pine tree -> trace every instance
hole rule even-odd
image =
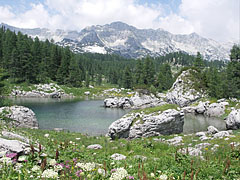
[[[68,84],[74,87],[81,87],[81,73],[78,65],[76,59],[72,57],[70,61],[69,70],[69,75],[67,79],[66,80]]]
[[[136,69],[134,78],[135,80],[135,84],[138,85],[143,85],[144,83],[144,79],[143,68],[143,64],[141,60],[139,60],[141,59],[137,60]]]
[[[164,65],[160,66],[160,71],[158,77],[157,84],[155,85],[159,88],[158,89],[160,92],[170,89],[173,83],[173,78],[171,68],[169,64],[162,64]]]
[[[123,82],[123,87],[129,89],[133,88],[132,87],[133,82],[132,78],[132,74],[130,68],[127,66],[124,70],[123,78],[122,82],[123,80],[122,84]]]
[[[153,62],[151,58],[149,57],[147,57],[144,62],[143,70],[144,84],[147,85],[153,85],[154,83],[154,78],[155,80],[154,74],[155,76],[155,70]]]
[[[197,55],[194,62],[194,67],[195,67],[200,70],[202,70],[204,67],[204,63],[201,55],[200,52],[197,52]]]

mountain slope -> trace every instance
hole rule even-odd
[[[113,23],[100,26],[100,25],[88,27],[79,32],[75,31],[67,31],[61,30],[51,31],[45,28],[43,29],[38,28],[34,29],[22,29],[2,24],[0,25],[17,32],[20,31],[33,37],[38,36],[41,40],[52,39],[59,45],[64,47],[69,46],[72,51],[79,53],[87,52],[107,54],[108,53],[114,53],[129,58],[141,58],[149,55],[154,57],[167,54],[173,52],[182,51],[195,56],[198,51],[208,60],[228,60],[231,44],[222,44],[213,40],[202,37],[195,33],[187,35],[175,35],[161,29],[154,30],[152,29],[138,29],[121,22],[113,22]]]

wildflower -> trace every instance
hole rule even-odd
[[[80,175],[82,172],[82,170],[79,170],[75,173],[77,177],[78,177],[82,176]]]
[[[12,159],[13,158],[17,156],[17,153],[9,153],[11,154],[6,154],[6,157],[8,157]]]
[[[20,161],[25,161],[26,163],[27,157],[28,156],[21,156],[17,159]]]
[[[1,151],[0,153],[0,157],[2,157],[6,155],[6,151]]]
[[[155,177],[154,173],[151,173],[150,175],[151,177]]]
[[[49,134],[45,134],[44,137],[48,138],[49,136]]]
[[[98,171],[99,174],[103,176],[105,176],[105,170],[101,168],[99,168]]]
[[[51,166],[55,166],[57,162],[56,161],[55,159],[51,159],[50,158],[49,163]]]
[[[51,169],[49,169],[45,170],[42,174],[42,178],[48,178],[57,179],[58,177],[58,173]]]
[[[40,171],[40,167],[36,165],[35,166],[34,165],[32,169],[30,169],[34,172],[36,172]]]
[[[58,164],[54,166],[54,170],[57,172],[63,169],[63,167],[59,164]]]
[[[91,178],[91,174],[88,174],[87,177],[88,178],[90,179]]]
[[[134,179],[134,177],[132,176],[128,176],[127,179]]]
[[[123,168],[117,168],[115,172],[113,173],[112,174],[109,180],[121,180],[127,177],[128,175],[127,171]]]
[[[11,158],[7,157],[3,157],[0,159],[0,163],[2,163],[8,165],[12,164]]]
[[[168,176],[164,174],[162,174],[161,176],[160,174],[159,180],[167,180],[168,178]]]
[[[77,162],[76,167],[78,167],[84,170],[85,171],[92,171],[95,167],[95,163],[78,163]]]

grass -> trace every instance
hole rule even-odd
[[[240,131],[234,131],[236,137],[232,137],[226,141],[219,139],[206,141],[212,144],[209,148],[204,150],[203,155],[205,160],[187,155],[177,153],[178,149],[189,146],[189,144],[195,145],[201,143],[197,137],[193,136],[183,136],[182,134],[184,145],[178,147],[172,146],[162,142],[156,141],[152,138],[146,138],[131,140],[121,139],[113,141],[106,137],[101,136],[97,137],[88,136],[77,133],[63,132],[59,132],[44,130],[18,129],[13,130],[31,138],[35,142],[39,142],[42,148],[41,153],[34,152],[27,157],[27,161],[22,163],[22,166],[19,171],[13,170],[16,168],[12,165],[4,166],[0,170],[0,179],[46,179],[41,177],[42,170],[54,168],[48,162],[52,159],[56,159],[57,163],[64,164],[63,169],[58,172],[58,179],[97,179],[109,179],[112,174],[113,169],[122,167],[128,172],[129,176],[133,176],[134,179],[157,180],[163,174],[167,175],[169,179],[196,179],[202,180],[207,179],[218,179],[231,180],[240,178],[240,153],[239,148],[229,146],[230,141],[240,142]],[[76,167],[76,162],[102,164],[89,171],[85,171],[79,178],[75,173],[81,169]],[[126,160],[118,161],[112,160],[110,156],[115,153],[120,153],[126,156]],[[97,150],[86,149],[86,147],[92,144],[100,144],[104,148]],[[215,143],[221,147],[215,152],[210,150]],[[144,161],[133,157],[137,155],[145,156],[148,159]],[[43,167],[37,172],[32,172],[32,166],[36,166]],[[105,170],[107,176],[103,176],[97,172],[101,168]],[[47,164],[43,163],[45,158],[39,155],[43,153],[47,154]],[[173,135],[169,136],[163,136],[160,138],[169,139],[175,136]],[[56,151],[60,155],[56,158]],[[46,138],[44,134],[50,134]]]
[[[134,110],[131,112],[135,113],[139,113],[143,112],[145,114],[150,114],[161,111],[162,112],[169,109],[173,109],[177,110],[177,109],[179,106],[175,104],[165,104],[161,106],[152,107],[143,109]]]

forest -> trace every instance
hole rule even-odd
[[[0,87],[4,87],[4,81],[14,84],[25,83],[33,84],[55,82],[61,85],[66,85],[70,87],[76,87],[89,86],[89,84],[98,85],[102,84],[103,80],[108,83],[117,85],[121,87],[133,89],[147,88],[153,92],[162,92],[168,90],[172,85],[179,71],[183,68],[194,68],[196,71],[196,78],[200,78],[199,87],[205,89],[211,97],[222,98],[226,98],[233,97],[240,98],[240,46],[234,45],[232,49],[229,62],[219,61],[208,61],[203,59],[200,53],[195,56],[189,55],[183,52],[178,52],[172,53],[159,57],[148,57],[141,59],[126,59],[120,56],[112,54],[93,54],[89,53],[79,54],[75,54],[68,48],[64,48],[54,44],[52,40],[41,41],[36,37],[34,39],[25,35],[20,32],[16,33],[2,27],[0,30],[0,74],[1,80]]]

